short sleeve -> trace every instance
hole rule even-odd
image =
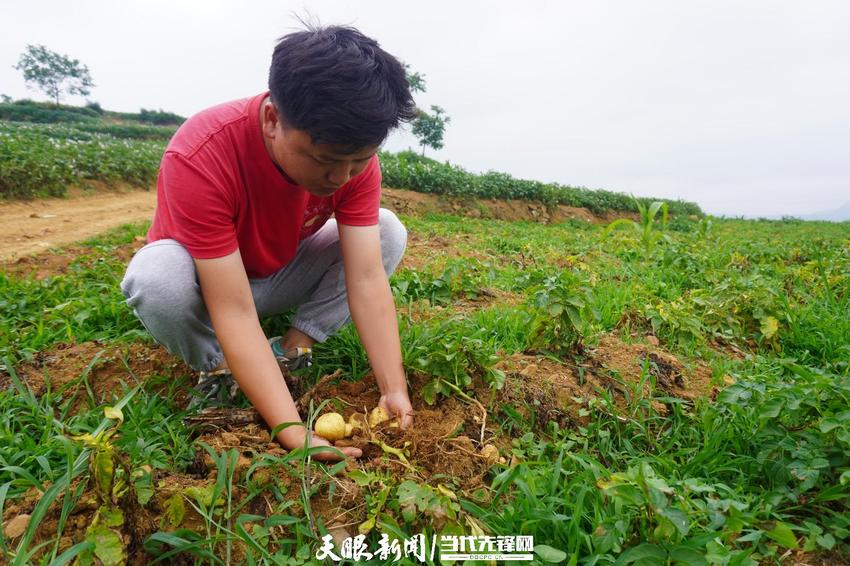
[[[177,240],[187,249],[194,259],[207,259],[226,256],[238,248],[235,224],[236,213],[234,203],[212,173],[178,153],[167,152],[161,162],[158,197],[166,202],[157,204],[165,207],[169,221],[168,237]]]
[[[378,224],[381,193],[381,174],[379,161],[376,153],[362,173],[350,181],[351,185],[336,206],[334,213],[338,223],[353,226],[369,226]]]

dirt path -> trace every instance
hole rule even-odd
[[[36,255],[50,248],[75,243],[126,223],[150,220],[155,209],[156,191],[124,187],[116,190],[101,188],[85,194],[81,189],[69,189],[69,197],[26,201],[0,202],[0,262],[7,263],[22,257]],[[575,219],[590,223],[607,222],[619,217],[634,217],[634,214],[610,212],[602,216],[595,215],[586,209],[559,205],[550,209],[541,203],[528,201],[485,199],[474,200],[420,193],[399,189],[383,188],[381,205],[402,214],[421,215],[431,212],[458,215],[475,218],[554,223]]]
[[[97,191],[90,195],[78,190],[69,191],[70,197],[0,203],[0,261],[7,261],[39,253],[49,248],[80,241],[126,223],[151,220],[157,198],[155,190],[123,189],[108,191]]]

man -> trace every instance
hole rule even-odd
[[[391,211],[379,209],[381,175],[376,151],[392,129],[414,117],[414,106],[402,64],[354,28],[336,26],[296,32],[281,39],[274,50],[269,78],[269,92],[207,109],[187,120],[171,140],[162,159],[158,181],[158,204],[145,246],[132,258],[121,286],[127,301],[156,340],[200,372],[199,390],[211,393],[235,381],[270,427],[301,420],[280,369],[308,366],[313,345],[333,334],[353,318],[382,394],[380,404],[406,428],[413,419],[402,363],[395,307],[387,278],[402,258],[407,231]],[[258,319],[298,306],[291,328],[284,336],[267,341]],[[330,443],[299,426],[285,427],[276,438],[287,449],[303,446],[308,435],[312,446],[326,446]],[[345,456],[360,457],[358,448],[343,448]],[[319,458],[336,459],[332,450],[317,454]]]

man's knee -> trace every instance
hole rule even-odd
[[[187,250],[175,240],[161,240],[143,247],[131,260],[121,284],[121,289],[129,305],[146,324],[151,317],[159,318],[171,315],[179,316],[187,309],[196,307],[196,303],[202,300],[196,278],[193,260]]]
[[[407,241],[407,230],[395,213],[387,209],[381,208],[379,211],[379,219],[381,243],[384,265],[388,273],[392,273],[400,261],[404,253]]]

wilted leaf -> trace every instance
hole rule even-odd
[[[118,534],[103,524],[93,525],[87,532],[86,540],[94,543],[94,555],[99,558],[104,566],[120,566],[126,563],[127,557],[125,548],[123,542]]]
[[[105,407],[104,410],[105,417],[109,419],[118,420],[122,424],[124,419],[123,414],[120,408],[114,407]]]
[[[176,493],[165,502],[165,518],[170,528],[177,528],[182,522],[185,515],[185,504],[182,496],[180,493]]]
[[[763,335],[766,339],[770,339],[777,333],[779,325],[778,324],[778,320],[772,316],[768,316],[760,318],[760,330]]]

